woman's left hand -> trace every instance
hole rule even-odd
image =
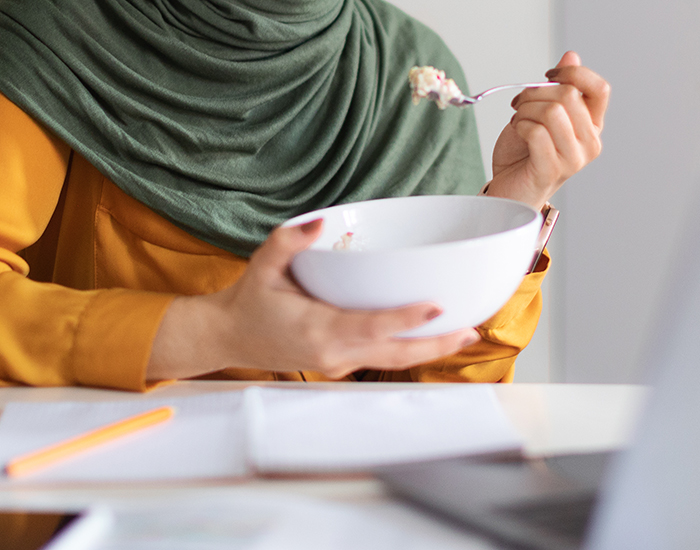
[[[573,52],[566,52],[555,68],[545,73],[549,80],[559,82],[559,86],[526,89],[515,97],[512,103],[516,113],[500,135],[495,146],[493,156],[493,179],[489,184],[488,195],[510,198],[528,203],[538,209],[558,190],[565,181],[599,155],[602,148],[600,136],[602,130],[610,92],[609,84],[597,74],[582,66],[579,56]]]

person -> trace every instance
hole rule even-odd
[[[427,302],[383,311],[345,311],[311,298],[297,286],[287,270],[292,257],[315,241],[322,227],[320,219],[294,228],[279,225],[297,214],[344,202],[419,194],[475,194],[486,184],[472,108],[440,110],[427,102],[413,106],[406,76],[413,65],[433,65],[446,71],[465,92],[468,88],[459,63],[435,33],[384,0],[35,0],[1,0],[0,7],[0,379],[3,384],[92,386],[141,391],[168,380],[198,377],[255,380],[450,381],[479,382],[512,381],[515,358],[532,337],[541,309],[541,284],[550,263],[546,253],[506,306],[482,326],[431,338],[401,339],[393,335],[440,315],[439,306]],[[512,198],[540,208],[566,180],[597,156],[610,87],[571,51],[546,75],[561,86],[522,90],[513,101],[515,113],[495,144],[489,195]]]

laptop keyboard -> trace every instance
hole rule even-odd
[[[583,495],[566,500],[552,501],[536,501],[524,503],[499,509],[500,512],[534,529],[547,531],[561,537],[571,540],[582,540],[595,503],[595,495]]]

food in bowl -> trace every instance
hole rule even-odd
[[[346,232],[341,235],[340,239],[333,244],[333,250],[349,250],[352,244],[353,232]]]
[[[522,280],[532,260],[541,223],[541,214],[528,205],[513,200],[484,196],[416,196],[373,200],[339,205],[311,212],[288,220],[284,225],[298,225],[321,217],[324,223],[321,235],[309,248],[297,254],[292,261],[291,270],[298,283],[313,296],[342,308],[359,309],[382,309],[426,301],[438,304],[443,310],[442,314],[424,325],[399,334],[405,337],[431,336],[481,324],[498,311],[510,298]],[[338,237],[352,232],[352,240],[361,242],[362,246],[351,251],[333,249]]]

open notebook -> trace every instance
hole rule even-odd
[[[170,421],[109,443],[15,481],[123,481],[238,477],[254,473],[331,472],[358,471],[390,463],[515,450],[522,448],[522,440],[503,412],[492,388],[485,385],[455,385],[407,390],[331,390],[249,387],[243,390],[167,399],[147,398],[109,402],[16,402],[7,404],[0,419],[0,463],[4,465],[12,458],[137,413],[164,405],[175,406],[176,414]]]

